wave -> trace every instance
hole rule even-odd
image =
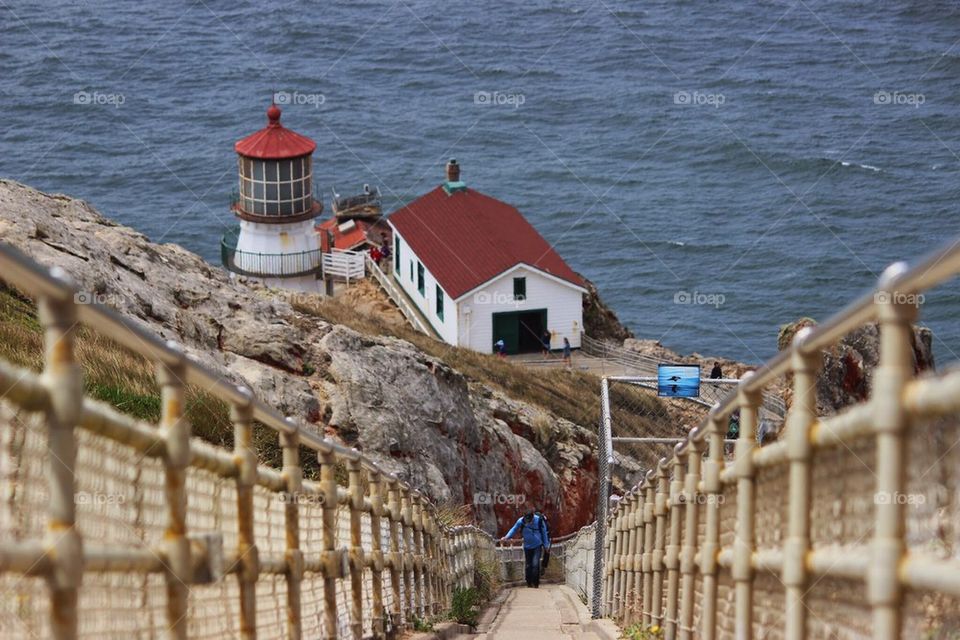
[[[880,172],[882,170],[880,168],[872,165],[866,164],[852,163],[845,161],[841,161],[840,164],[845,167],[855,167],[876,172]]]

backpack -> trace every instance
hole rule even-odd
[[[539,511],[535,511],[535,515],[539,516],[541,522],[545,533],[547,538],[549,538],[549,524],[547,519],[545,515]]]

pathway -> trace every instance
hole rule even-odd
[[[617,362],[588,355],[579,350],[572,354],[572,370],[588,372],[600,376],[638,375],[636,369],[627,367]],[[561,355],[553,353],[545,359],[541,353],[532,353],[530,354],[521,354],[508,356],[508,359],[515,363],[534,368],[565,368]]]
[[[538,589],[520,587],[509,590],[492,622],[480,625],[478,634],[457,636],[462,640],[470,639],[488,640],[613,640],[620,636],[616,628],[609,620],[592,620],[588,611],[572,589],[563,585],[543,585]]]

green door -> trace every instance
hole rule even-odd
[[[519,329],[518,314],[515,312],[504,312],[502,313],[494,313],[492,317],[493,334],[490,347],[493,352],[493,344],[500,339],[504,340],[507,354],[517,354],[519,345]]]
[[[542,347],[541,341],[543,332],[547,327],[547,309],[535,309],[532,310],[494,313],[492,317],[493,334],[490,347],[499,339],[504,339],[507,354],[530,353],[540,351]]]

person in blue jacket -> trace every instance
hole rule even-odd
[[[517,520],[510,530],[501,540],[505,541],[513,537],[519,529],[522,537],[525,560],[525,574],[527,587],[539,588],[542,553],[544,549],[549,550],[550,545],[549,532],[545,517],[533,510],[532,510]]]

